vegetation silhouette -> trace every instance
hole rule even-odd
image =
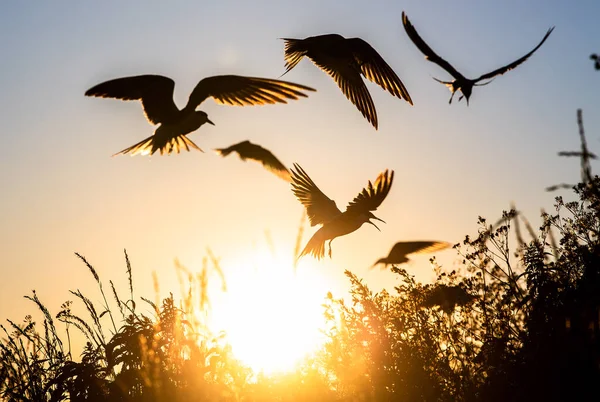
[[[380,264],[384,264],[384,269],[389,265],[399,265],[410,261],[407,255],[414,254],[430,253],[448,248],[452,245],[448,242],[436,241],[410,241],[406,242],[397,242],[390,251],[387,257],[384,257],[377,260],[373,266],[374,267]]]
[[[357,108],[367,120],[377,129],[378,125],[377,115],[374,103],[361,75],[373,82],[396,97],[406,100],[409,104],[413,105],[412,99],[404,85],[393,70],[370,44],[359,38],[346,38],[337,34],[327,34],[300,39],[284,38],[285,44],[285,69],[284,75],[292,69],[306,56],[312,60],[314,64],[333,78],[343,93]]]
[[[461,91],[462,95],[459,98],[459,102],[464,97],[468,105],[471,94],[474,86],[481,86],[489,84],[496,76],[501,75],[517,67],[529,58],[546,40],[555,27],[549,29],[539,44],[532,50],[524,56],[509,64],[482,75],[475,79],[469,79],[465,77],[446,61],[436,54],[419,35],[405,13],[403,11],[402,16],[402,21],[406,32],[411,40],[424,55],[426,59],[440,66],[455,78],[453,81],[444,81],[434,78],[438,82],[444,84],[448,87],[452,94],[449,101],[450,104],[456,91]],[[484,83],[478,83],[487,79],[491,80]]]
[[[298,257],[299,258],[309,253],[319,260],[325,255],[325,242],[329,239],[329,258],[332,254],[331,243],[333,239],[353,232],[361,227],[364,223],[368,223],[379,229],[370,219],[374,219],[386,223],[369,211],[374,211],[379,207],[390,191],[394,175],[394,171],[379,173],[374,185],[369,181],[367,186],[350,202],[343,213],[337,208],[335,201],[329,198],[321,191],[307,174],[297,163],[292,170],[292,191],[305,207],[311,226],[322,224],[321,228],[315,232]]]
[[[265,168],[284,180],[290,182],[291,178],[289,170],[279,161],[272,152],[259,145],[252,143],[248,140],[224,148],[214,149],[218,154],[225,157],[232,152],[237,152],[241,160],[244,161],[248,159],[260,162]]]
[[[192,148],[204,152],[186,136],[195,131],[205,123],[214,124],[203,111],[195,110],[201,103],[211,96],[219,104],[243,106],[283,103],[290,99],[294,100],[307,96],[303,91],[315,91],[314,88],[279,80],[231,75],[223,75],[208,77],[201,80],[190,94],[187,104],[182,110],[178,109],[173,99],[175,82],[171,79],[160,75],[141,75],[139,76],[119,78],[100,83],[86,91],[85,96],[112,98],[123,100],[141,100],[147,120],[153,124],[160,124],[153,135],[115,154],[154,154],[157,150],[162,154],[178,153],[184,149],[188,151]]]

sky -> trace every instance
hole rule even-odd
[[[252,163],[217,156],[212,150],[248,139],[271,150],[285,164],[299,163],[322,190],[342,208],[385,168],[396,171],[392,191],[375,214],[386,221],[380,233],[368,225],[333,242],[333,259],[317,262],[306,256],[297,271],[312,272],[322,295],[329,289],[341,294],[349,287],[343,269],[352,270],[376,291],[397,284],[394,274],[368,268],[397,241],[435,239],[454,243],[476,233],[478,215],[494,221],[513,203],[538,227],[540,207],[552,212],[554,195],[544,191],[545,186],[579,179],[578,160],[557,157],[557,151],[579,149],[575,109],[583,108],[590,151],[599,151],[600,116],[596,112],[600,99],[600,76],[588,56],[598,49],[600,3],[594,0],[572,2],[549,0],[487,2],[475,1],[331,1],[136,1],[124,2],[1,2],[0,7],[0,112],[2,119],[0,158],[0,317],[18,320],[35,307],[21,297],[34,289],[55,313],[70,289],[95,290],[92,276],[74,255],[77,251],[89,259],[105,282],[112,279],[122,291],[127,288],[123,248],[129,252],[138,294],[152,295],[152,272],[156,272],[164,295],[176,290],[174,259],[193,271],[200,270],[208,246],[220,260],[226,276],[234,280],[249,261],[269,249],[269,237],[279,258],[289,265],[303,210],[287,183]],[[413,107],[368,82],[378,115],[380,128],[376,132],[327,75],[306,59],[283,78],[318,89],[307,98],[284,105],[241,107],[221,106],[208,99],[201,107],[216,125],[203,127],[189,137],[205,151],[166,156],[110,156],[150,135],[155,129],[146,121],[139,103],[84,97],[85,90],[107,79],[140,74],[161,74],[175,79],[175,102],[183,108],[192,89],[205,76],[231,74],[276,78],[284,72],[282,37],[302,38],[329,32],[367,40],[394,69],[412,95]],[[543,46],[524,64],[484,87],[475,88],[468,107],[463,101],[448,105],[449,91],[430,77],[449,78],[439,67],[426,61],[404,32],[400,19],[404,10],[424,40],[465,75],[475,77],[517,59],[534,47],[552,25],[557,27]],[[426,281],[434,277],[426,255],[406,267],[416,278]],[[452,250],[435,253],[446,268],[453,268],[458,255]],[[317,228],[305,227],[303,245]]]

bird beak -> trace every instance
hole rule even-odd
[[[381,231],[374,223],[369,220],[366,222],[374,226],[377,230],[381,232]]]
[[[211,120],[207,118],[207,123],[208,123],[214,126],[215,125]]]

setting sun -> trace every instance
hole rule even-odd
[[[324,322],[322,305],[328,289],[327,283],[315,265],[305,264],[296,271],[291,257],[283,258],[265,249],[259,249],[254,255],[247,258],[240,258],[229,266],[223,267],[227,277],[227,292],[211,296],[211,309],[210,325],[213,331],[226,331],[227,341],[231,344],[234,355],[256,372],[273,373],[293,370],[296,363],[315,350],[323,341],[320,330]]]

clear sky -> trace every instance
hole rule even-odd
[[[104,280],[113,279],[121,289],[126,289],[122,248],[128,248],[140,294],[152,295],[151,271],[163,280],[161,292],[176,291],[173,263],[175,258],[192,270],[198,270],[209,246],[230,276],[258,249],[266,248],[265,231],[269,232],[278,255],[290,257],[303,209],[286,183],[255,164],[241,162],[234,154],[224,160],[210,150],[248,139],[270,149],[286,165],[299,162],[317,184],[341,208],[386,167],[395,170],[394,186],[376,215],[387,221],[380,233],[368,225],[333,242],[333,259],[316,263],[305,257],[297,269],[318,271],[325,288],[347,289],[343,269],[351,269],[377,289],[396,283],[393,274],[367,269],[399,240],[437,239],[457,242],[476,231],[478,214],[494,220],[514,201],[537,226],[540,206],[551,211],[554,195],[543,192],[546,186],[560,182],[575,182],[579,176],[577,160],[556,157],[557,151],[578,149],[576,109],[583,107],[590,149],[599,152],[600,73],[595,71],[589,53],[600,52],[600,3],[596,0],[571,2],[551,0],[455,1],[311,1],[137,1],[121,2],[3,2],[0,6],[0,111],[2,118],[0,161],[0,318],[19,318],[34,307],[20,297],[34,288],[54,310],[69,297],[68,289],[91,289],[94,280],[72,253],[76,251],[88,257]],[[207,152],[192,152],[171,156],[110,156],[150,135],[155,129],[146,121],[139,103],[83,97],[86,89],[109,78],[150,73],[166,75],[176,80],[175,101],[182,107],[195,84],[203,77],[222,73],[277,78],[284,72],[282,37],[299,38],[331,32],[367,40],[397,72],[413,98],[414,108],[368,82],[379,116],[379,131],[373,129],[329,77],[305,59],[284,78],[318,89],[307,98],[284,105],[239,108],[217,105],[210,99],[200,106],[216,125],[206,125],[189,137]],[[445,72],[426,60],[405,34],[400,19],[404,9],[423,38],[441,55],[467,76],[475,77],[518,58],[536,45],[550,26],[557,27],[544,45],[526,63],[484,87],[475,88],[469,108],[464,102],[449,104],[450,91],[430,78],[449,79]],[[427,257],[420,257],[408,268],[424,281],[432,276]],[[456,253],[447,250],[438,256],[451,268]],[[303,245],[316,229],[306,227]]]

